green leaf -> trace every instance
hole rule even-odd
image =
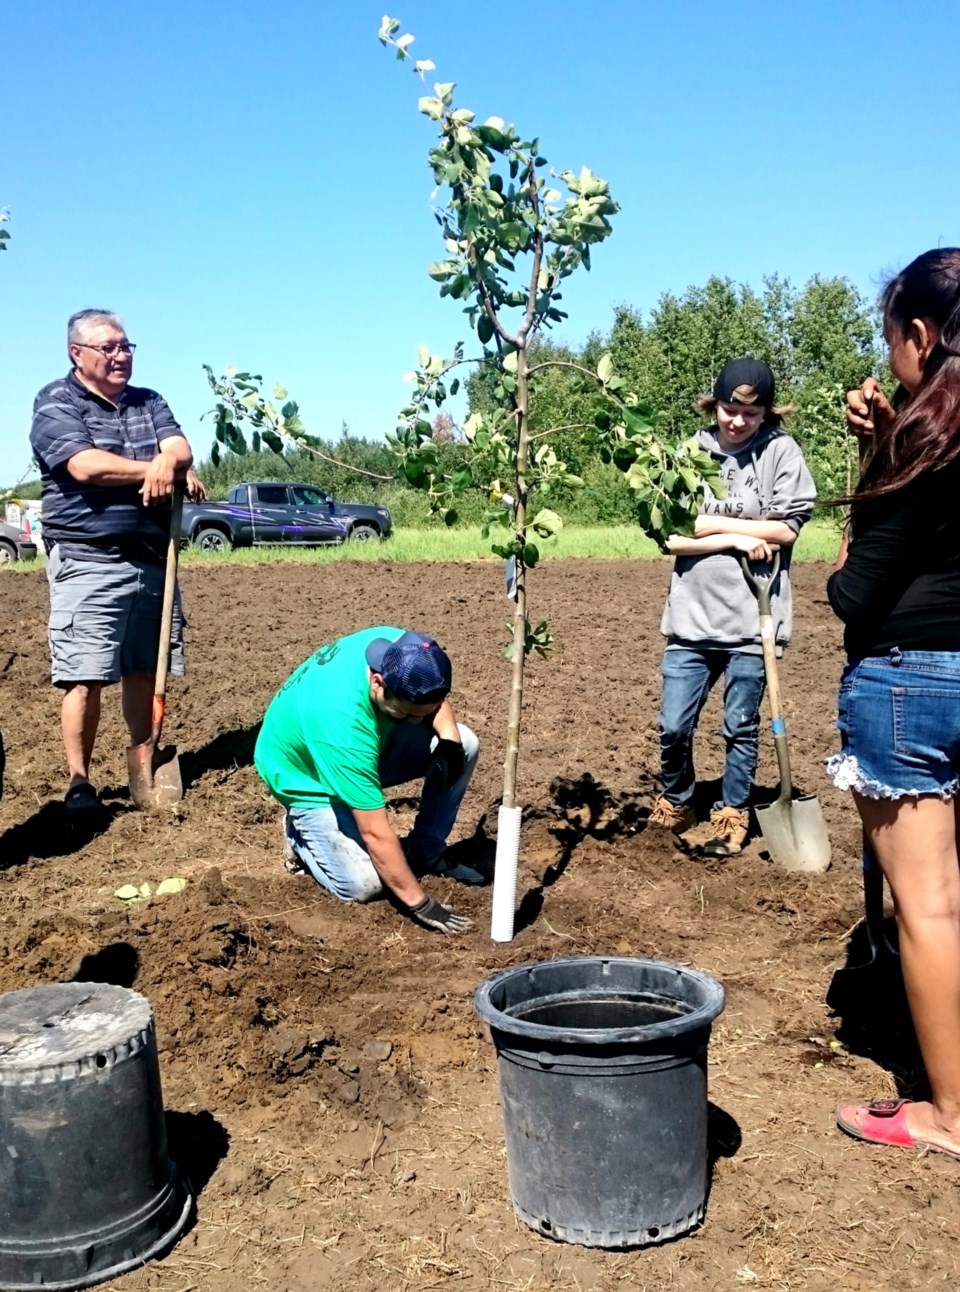
[[[287,394],[288,393],[285,387],[279,383],[274,386],[273,396],[275,400],[281,401],[286,400]]]
[[[518,368],[518,363],[519,353],[516,349],[506,354],[502,360],[502,367],[505,372],[512,373],[516,373]]]
[[[477,335],[482,344],[487,345],[492,338],[494,333],[494,327],[492,322],[486,313],[481,313],[477,322]]]
[[[529,524],[539,536],[546,538],[550,537],[562,528],[563,522],[561,517],[555,512],[549,509],[541,509]]]
[[[188,881],[184,878],[180,877],[170,877],[162,880],[158,885],[156,891],[157,896],[177,895],[186,889]]]
[[[260,433],[263,441],[268,447],[272,451],[277,454],[282,454],[284,449],[282,438],[274,431],[263,427]]]
[[[602,384],[606,385],[613,374],[613,363],[610,353],[605,353],[598,362],[596,371],[599,379]]]
[[[454,492],[462,492],[471,487],[474,481],[473,471],[469,465],[465,464],[458,467],[453,473],[451,479],[451,485]]]
[[[424,96],[419,99],[418,104],[419,111],[433,120],[440,120],[443,113],[443,104],[439,98],[431,96]]]
[[[378,37],[382,43],[386,43],[389,38],[400,28],[400,20],[384,15],[382,19],[380,28],[378,33]]]

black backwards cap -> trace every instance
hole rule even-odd
[[[452,688],[452,666],[449,657],[434,639],[412,631],[406,631],[393,642],[383,638],[374,639],[367,647],[365,653],[366,662],[371,669],[382,676],[385,685],[394,696],[409,703],[428,704],[443,700]]]
[[[775,391],[775,379],[770,367],[762,361],[750,358],[730,360],[722,369],[716,380],[713,391],[714,397],[722,403],[739,403],[756,405],[768,408],[773,407]]]

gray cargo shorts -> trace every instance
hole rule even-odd
[[[134,560],[95,562],[60,556],[58,545],[54,545],[48,556],[46,569],[50,588],[49,644],[53,684],[63,687],[80,682],[115,683],[128,674],[154,672],[157,664],[165,571],[164,565]],[[185,673],[184,619],[179,589],[175,600],[171,638],[170,674],[181,677]]]

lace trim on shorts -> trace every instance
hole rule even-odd
[[[887,799],[896,800],[908,797],[916,798],[936,795],[945,801],[960,795],[960,778],[956,778],[938,791],[894,788],[864,774],[855,755],[839,753],[832,756],[826,762],[826,772],[836,788],[844,791],[855,790],[863,796],[873,799]]]

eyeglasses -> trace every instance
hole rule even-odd
[[[107,358],[113,358],[119,353],[129,354],[132,355],[136,348],[136,343],[123,342],[121,343],[110,343],[101,346],[84,343],[73,343],[79,348],[88,348],[97,352]]]

